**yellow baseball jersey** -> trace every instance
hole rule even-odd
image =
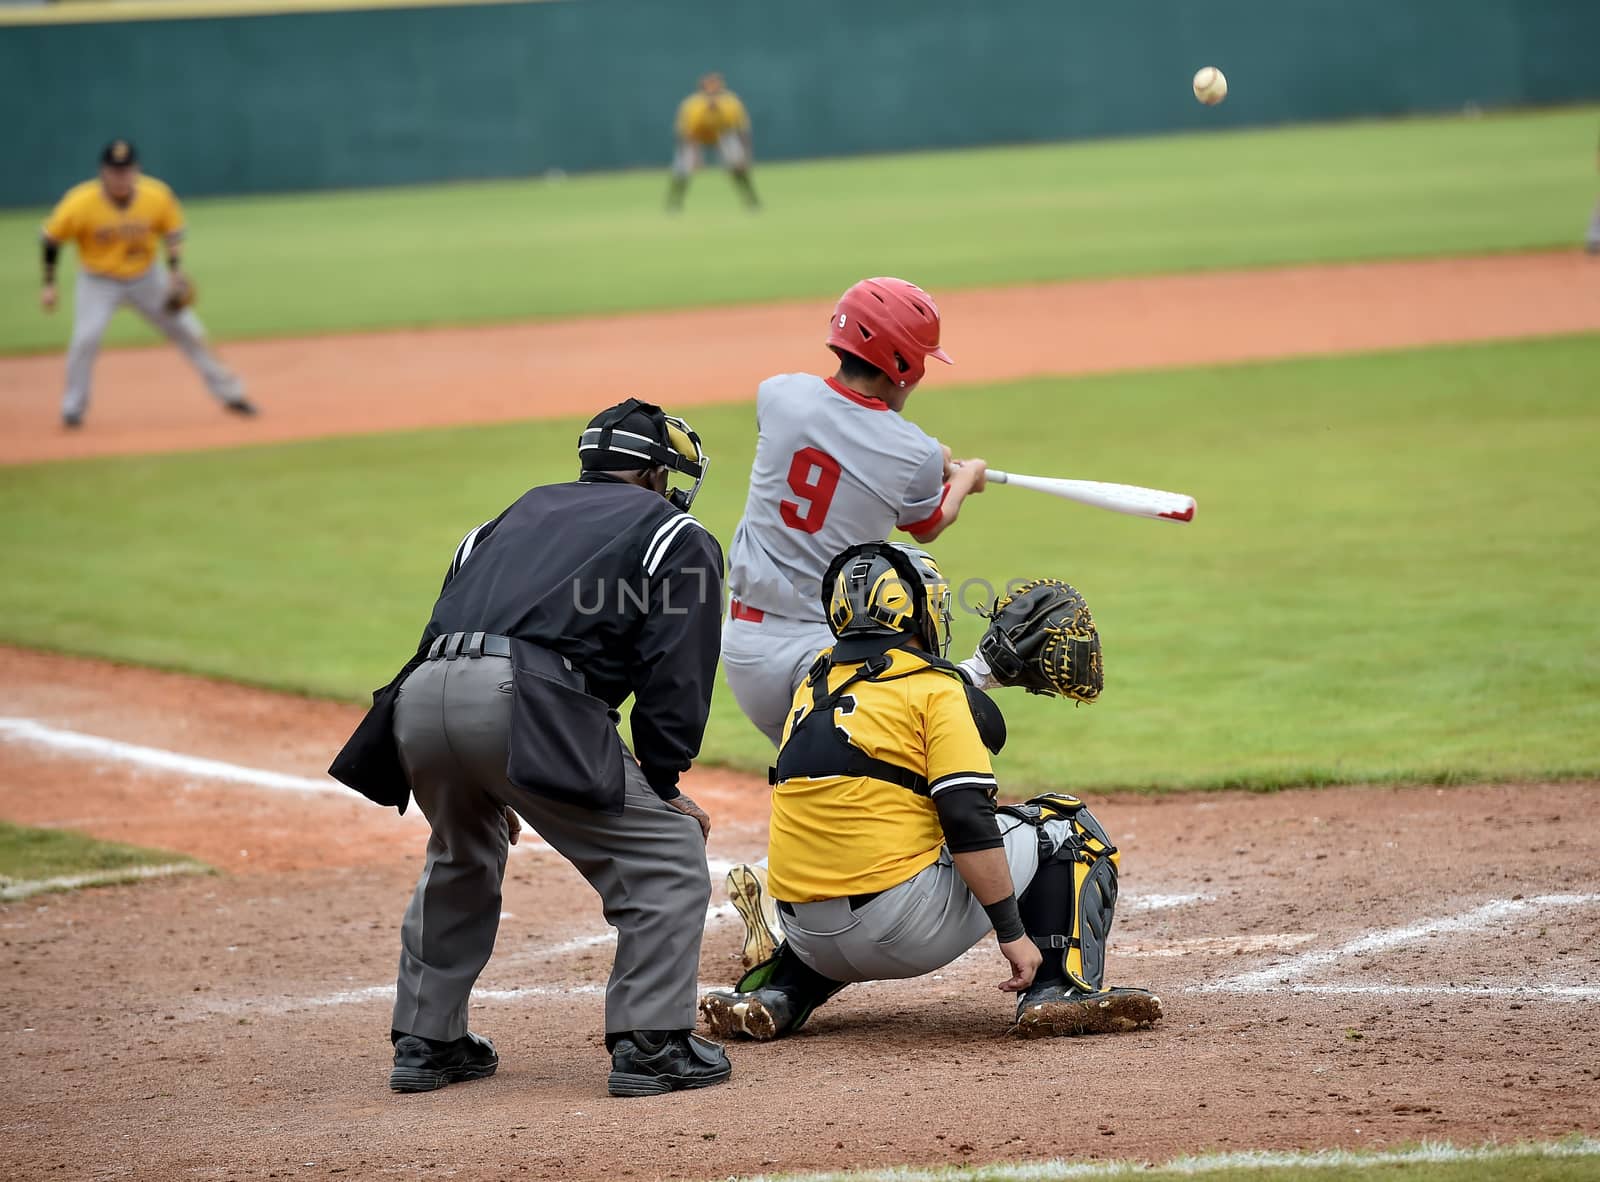
[[[87,181],[69,190],[43,225],[43,234],[56,243],[76,242],[84,268],[94,274],[119,279],[134,279],[145,273],[156,260],[158,239],[181,237],[185,226],[181,207],[169,186],[153,177],[141,176],[128,203],[124,207],[114,204],[98,179]]]
[[[746,130],[749,126],[749,117],[743,105],[736,95],[729,91],[720,91],[714,95],[698,92],[683,100],[678,109],[676,125],[678,137],[707,145],[715,144],[725,132]]]
[[[831,727],[823,730],[820,720],[795,732],[812,711],[816,700],[810,684],[799,687],[786,728],[777,770],[781,778],[791,770],[815,772],[845,763],[855,753],[904,771],[915,783],[895,783],[859,768],[852,774],[793,774],[779,780],[773,794],[769,852],[769,885],[776,900],[797,903],[879,892],[906,881],[937,860],[945,840],[935,800],[945,790],[977,788],[993,796],[997,789],[989,754],[980,739],[961,679],[933,668],[913,651],[892,650],[890,667],[875,679],[855,681],[833,705]],[[828,671],[828,689],[835,691],[862,666],[842,663]],[[798,753],[790,743],[807,747]]]

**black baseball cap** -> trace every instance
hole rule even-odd
[[[118,167],[132,166],[138,163],[138,151],[132,142],[124,139],[115,139],[106,144],[100,155],[100,164]]]

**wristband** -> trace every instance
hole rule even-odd
[[[995,903],[984,905],[984,909],[994,929],[998,942],[1007,943],[1024,937],[1028,934],[1021,921],[1014,892]]]

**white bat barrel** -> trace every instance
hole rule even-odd
[[[989,481],[1029,489],[1105,510],[1153,519],[1187,523],[1193,519],[1196,507],[1195,499],[1189,495],[1124,484],[1034,476],[989,469],[986,476]]]

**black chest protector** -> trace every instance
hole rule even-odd
[[[921,652],[913,653],[924,665],[887,676],[893,659],[887,653],[870,656],[834,690],[827,690],[828,675],[833,666],[829,656],[820,656],[810,669],[805,683],[812,695],[812,709],[794,726],[780,751],[776,766],[769,769],[769,784],[775,784],[794,778],[867,777],[898,785],[925,797],[929,786],[925,775],[867,754],[850,742],[846,731],[834,722],[834,710],[843,707],[847,715],[855,706],[848,691],[859,682],[881,683],[916,675],[930,669],[961,680],[981,740],[992,753],[998,753],[1006,740],[1006,725],[1000,710],[986,694],[967,683],[953,664]]]

